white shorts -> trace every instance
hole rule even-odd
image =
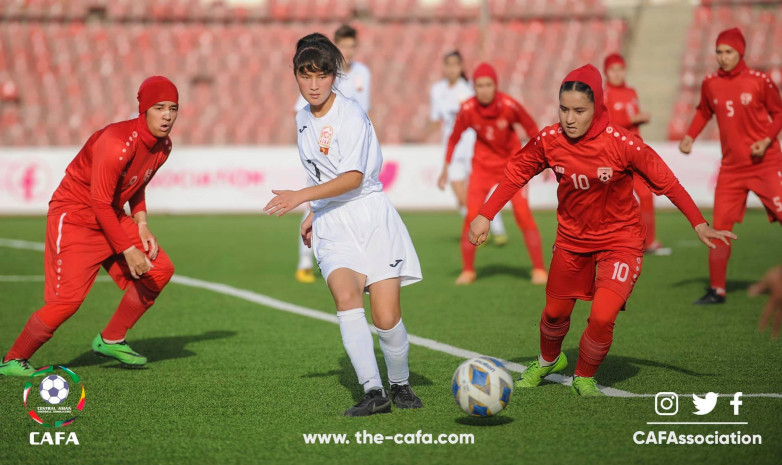
[[[402,287],[422,280],[420,264],[410,236],[400,216],[385,194],[378,191],[360,199],[327,207],[314,213],[313,226],[313,251],[323,277],[327,280],[332,271],[341,268],[348,268],[367,277],[366,286],[385,279],[400,278]]]
[[[475,141],[475,137],[474,132],[466,130],[459,142],[455,147],[451,162],[448,169],[449,182],[460,181],[467,181],[471,172],[471,166]]]

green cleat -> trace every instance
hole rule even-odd
[[[557,359],[553,365],[545,367],[541,366],[538,359],[532,362],[522,374],[520,378],[515,383],[515,388],[526,388],[535,387],[539,385],[544,377],[550,374],[559,372],[563,370],[567,367],[567,359],[564,353],[560,353]]]
[[[143,367],[147,362],[147,358],[132,350],[128,344],[124,341],[119,343],[113,344],[106,343],[99,333],[92,342],[92,349],[94,353],[100,356],[114,359],[126,366],[131,367]]]
[[[582,397],[602,397],[607,396],[599,390],[597,383],[594,377],[584,377],[574,376],[571,389],[574,393]]]
[[[0,363],[0,376],[28,377],[34,374],[37,370],[31,367],[27,359],[14,359]]]

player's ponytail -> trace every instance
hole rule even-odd
[[[585,83],[580,81],[565,81],[561,86],[559,92],[560,97],[563,92],[572,91],[576,91],[584,94],[588,97],[589,101],[594,103],[594,93],[591,87]]]
[[[461,54],[458,50],[454,50],[444,55],[443,59],[444,63],[448,58],[452,57],[456,57],[458,59],[461,66],[461,70],[460,75],[464,80],[469,82],[469,80],[465,72],[464,73],[463,59]]]
[[[319,33],[313,33],[299,39],[296,46],[296,52],[293,58],[293,66],[294,74],[314,72],[315,73],[322,73],[337,77],[342,74],[345,63],[344,57],[338,48],[325,36]]]

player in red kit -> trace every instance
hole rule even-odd
[[[462,134],[468,128],[474,129],[477,135],[472,162],[472,171],[468,182],[467,209],[461,243],[463,269],[455,284],[469,284],[475,281],[476,275],[474,266],[475,250],[468,241],[469,223],[475,218],[491,190],[502,180],[506,163],[521,146],[515,126],[521,125],[529,136],[538,132],[538,128],[534,121],[519,103],[509,96],[497,90],[497,75],[492,66],[483,62],[476,69],[473,76],[475,95],[463,104],[458,114],[447,147],[446,162],[437,185],[443,190],[448,180],[448,166]],[[543,258],[540,234],[529,207],[525,191],[520,191],[512,200],[514,216],[523,235],[533,266],[531,280],[533,284],[545,284],[547,275]]]
[[[610,123],[623,128],[640,137],[640,126],[650,121],[650,114],[640,111],[638,97],[634,88],[627,86],[625,81],[626,71],[625,59],[619,54],[615,53],[605,58],[604,65],[604,72],[606,76],[605,101],[608,112]],[[654,196],[641,177],[635,177],[634,191],[639,201],[642,220],[646,228],[646,235],[644,243],[644,250],[646,254],[667,255],[671,253],[670,248],[664,248],[656,238],[656,226],[654,206]]]
[[[752,191],[758,196],[766,209],[770,221],[782,221],[782,153],[777,138],[782,128],[782,100],[778,89],[767,74],[748,68],[744,61],[745,41],[739,29],[733,28],[720,33],[716,42],[717,61],[720,68],[717,73],[706,76],[701,86],[701,99],[687,134],[680,143],[680,150],[685,154],[690,154],[695,139],[712,116],[716,115],[723,155],[715,192],[713,226],[718,229],[732,230],[734,224],[743,220],[748,193]],[[731,251],[730,245],[719,245],[709,253],[710,286],[705,295],[693,303],[698,304],[720,304],[725,303],[727,266]]]
[[[736,238],[730,231],[716,231],[708,225],[689,195],[659,156],[637,135],[610,124],[604,101],[600,72],[590,64],[570,72],[560,86],[559,124],[547,127],[512,158],[506,168],[504,178],[471,225],[470,240],[476,246],[486,240],[490,220],[534,176],[551,167],[558,182],[557,234],[546,292],[546,303],[540,322],[540,356],[523,373],[515,387],[536,387],[546,375],[564,370],[568,363],[561,347],[570,325],[570,318],[576,299],[592,301],[588,324],[580,340],[579,353],[572,389],[579,396],[601,396],[594,375],[607,354],[612,343],[614,323],[619,312],[625,305],[641,272],[644,240],[644,227],[637,202],[633,195],[634,177],[642,177],[655,194],[667,196],[685,215],[702,241],[713,248],[712,238],[727,242],[727,237]]]
[[[33,314],[0,365],[0,376],[28,376],[36,371],[28,363],[29,358],[50,339],[58,327],[78,310],[102,266],[125,293],[116,311],[106,327],[92,342],[92,349],[97,354],[115,359],[128,366],[144,366],[146,358],[132,350],[125,341],[126,333],[153,303],[174,272],[172,263],[148,228],[145,198],[145,187],[170,154],[172,146],[169,134],[177,118],[178,106],[178,92],[174,84],[164,76],[153,76],[143,81],[138,92],[139,118],[108,125],[92,135],[66,170],[66,174],[49,203],[45,249],[45,305]],[[132,217],[125,214],[123,207],[128,202]]]

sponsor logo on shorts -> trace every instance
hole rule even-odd
[[[395,262],[395,263],[389,265],[390,267],[394,267],[394,268],[398,266],[403,260],[401,259],[397,259]]]

